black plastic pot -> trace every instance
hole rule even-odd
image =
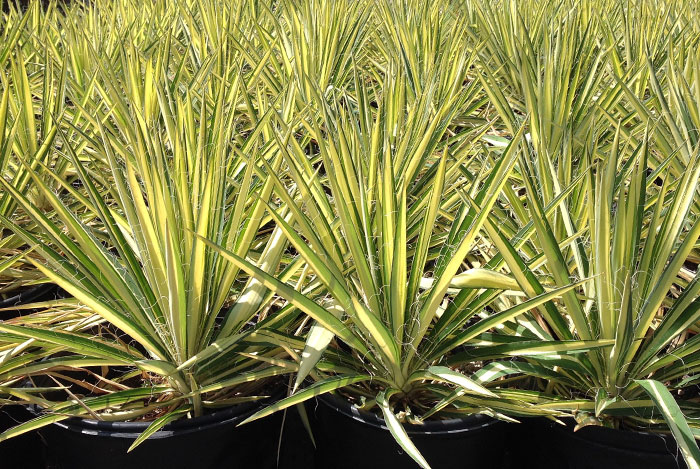
[[[39,436],[34,432],[15,437],[0,443],[0,467],[4,468],[31,469],[44,469],[46,466],[44,460],[43,447]],[[4,431],[28,420],[34,417],[26,408],[16,405],[0,407],[0,432]]]
[[[318,447],[316,469],[332,468],[339,469],[373,468],[377,467],[410,468],[418,466],[399,446],[388,431],[382,418],[375,414],[359,410],[344,399],[331,395],[322,395],[307,406],[313,417],[314,434]],[[432,467],[441,469],[464,468],[510,468],[509,455],[505,450],[507,446],[505,438],[507,424],[482,415],[474,415],[459,419],[429,421],[422,425],[404,425],[414,443]]]
[[[638,469],[643,468],[666,469],[679,469],[687,468],[672,436],[658,433],[618,430],[595,426],[588,426],[574,432],[572,424],[565,426],[550,421],[537,419],[525,425],[531,427],[527,437],[538,440],[530,444],[530,448],[539,448],[538,462],[527,467],[573,469]]]
[[[284,421],[284,427],[281,444],[279,450],[279,466],[275,466],[275,469],[313,469],[315,462],[315,449],[296,407],[294,406],[279,412],[285,414]]]
[[[7,309],[4,311],[0,311],[0,320],[4,320],[9,319],[18,315],[21,311],[10,309],[13,307],[24,305],[35,302],[50,300],[58,297],[62,297],[62,291],[55,284],[45,283],[20,290],[15,294],[4,299],[0,299],[0,309]]]
[[[145,468],[165,467],[172,468],[276,468],[277,450],[281,426],[281,413],[259,420],[241,427],[236,426],[261,407],[257,404],[248,403],[235,406],[193,419],[181,419],[165,426],[129,454],[127,450],[133,442],[149,425],[145,422],[108,422],[89,419],[71,418],[43,428],[38,432],[46,445],[47,469],[77,469],[98,467],[102,469]]]

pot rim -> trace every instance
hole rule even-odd
[[[672,435],[660,432],[631,430],[627,429],[617,429],[600,426],[587,426],[575,432],[573,431],[574,425],[568,418],[565,426],[552,422],[548,422],[555,431],[568,437],[577,440],[606,447],[614,448],[621,451],[633,450],[639,452],[656,453],[664,449],[668,451],[674,452],[677,447],[677,443]],[[637,445],[638,441],[642,445]]]
[[[38,297],[48,293],[57,286],[52,283],[41,283],[27,288],[20,291],[14,295],[0,300],[0,308],[10,308],[30,303]]]
[[[245,402],[228,407],[194,418],[182,418],[167,424],[149,437],[149,439],[158,439],[171,437],[177,435],[183,435],[207,429],[239,422],[252,415],[266,405],[276,401],[284,394],[280,391],[267,398],[260,401]],[[71,417],[51,424],[61,429],[86,435],[126,439],[134,440],[148,428],[152,421],[147,422],[113,421],[102,421],[91,418]],[[25,406],[35,415],[39,415],[35,406]]]
[[[421,424],[403,424],[404,428],[409,435],[443,435],[480,431],[495,425],[504,423],[487,415],[474,413],[461,418],[454,418],[439,420],[429,420]],[[345,416],[375,428],[380,428],[384,430],[389,430],[383,418],[376,414],[360,409],[346,400],[333,394],[325,393],[315,397],[317,401]]]

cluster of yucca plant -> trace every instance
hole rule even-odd
[[[700,369],[700,182],[700,30],[695,2],[586,2],[381,0],[337,1],[95,0],[89,3],[9,5],[0,26],[0,289],[49,280],[66,290],[68,298],[38,305],[43,310],[0,323],[0,389],[7,403],[33,403],[48,412],[0,435],[0,440],[73,416],[153,420],[136,445],[174,419],[198,416],[211,408],[259,399],[280,375],[289,375],[289,395],[249,418],[256,419],[327,392],[340,392],[365,409],[380,413],[400,445],[421,465],[428,467],[401,424],[480,412],[506,421],[528,416],[576,417],[578,425],[671,429],[690,467],[698,467],[700,453],[693,439],[700,424],[694,389]],[[73,380],[64,370],[84,372],[89,382]],[[49,388],[64,395],[58,402],[42,394]]]

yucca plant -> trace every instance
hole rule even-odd
[[[280,2],[275,18],[276,42],[280,49],[279,53],[280,67],[283,72],[280,78],[295,84],[300,104],[312,102],[314,95],[309,87],[316,86],[322,90],[324,95],[329,94],[335,90],[342,90],[352,83],[352,66],[364,63],[365,49],[364,45],[371,22],[371,8],[367,3],[343,1],[333,2],[320,2],[312,0],[301,2]]]
[[[700,237],[700,223],[692,208],[697,203],[700,162],[697,149],[692,150],[682,175],[674,176],[674,165],[682,155],[680,151],[666,155],[661,164],[652,166],[649,130],[641,139],[622,139],[620,126],[611,140],[591,138],[594,143],[583,150],[568,185],[563,184],[556,169],[561,163],[545,152],[532,152],[533,158],[520,164],[525,197],[513,207],[502,204],[500,214],[485,222],[485,228],[523,291],[539,292],[547,283],[562,287],[573,279],[593,278],[582,290],[564,293],[560,304],[550,303],[541,308],[539,325],[529,329],[542,340],[571,339],[612,341],[611,347],[571,357],[531,357],[527,360],[560,375],[540,375],[542,394],[566,397],[565,401],[542,405],[548,408],[573,411],[579,425],[601,425],[617,428],[671,428],[689,467],[697,467],[699,453],[681,409],[690,417],[696,416],[695,404],[682,401],[683,389],[693,383],[696,335],[689,335],[689,328],[698,321],[698,278],[696,273],[689,282],[679,282],[679,273]],[[511,224],[520,210],[526,215],[513,234],[500,228]],[[546,202],[544,186],[563,188],[551,200]],[[568,231],[556,227],[564,220]]]
[[[501,63],[498,72],[484,66],[485,88],[497,107],[506,131],[512,134],[520,124],[519,112],[530,115],[529,149],[517,168],[522,181],[499,202],[485,226],[499,253],[496,259],[507,264],[524,292],[537,293],[547,285],[563,286],[576,279],[594,278],[579,290],[566,293],[560,302],[543,305],[537,313],[537,322],[521,323],[542,340],[596,339],[614,342],[611,347],[564,359],[557,357],[529,357],[526,362],[548,369],[549,373],[524,372],[535,377],[542,396],[558,396],[564,400],[542,406],[573,411],[579,425],[602,425],[614,428],[672,430],[689,467],[697,467],[698,453],[692,431],[682,413],[695,418],[695,404],[682,400],[693,373],[692,327],[697,321],[697,275],[683,267],[697,242],[698,162],[691,124],[695,106],[694,92],[675,64],[683,49],[668,48],[679,34],[691,38],[679,17],[642,7],[626,10],[620,5],[593,18],[584,7],[565,10],[565,18],[551,12],[531,16],[513,7],[506,15],[478,15],[493,34],[482,56],[486,64]],[[644,22],[646,43],[638,43],[641,29],[630,30],[628,17],[638,15],[656,19]],[[662,69],[670,75],[668,93],[675,108],[672,112],[658,74]],[[599,36],[607,37],[607,48],[594,53]],[[621,27],[627,40],[622,44],[613,38]]]
[[[402,425],[477,412],[508,420],[522,416],[575,416],[579,425],[672,430],[690,466],[698,468],[696,399],[692,393],[698,363],[700,215],[699,99],[697,2],[478,0],[255,1],[164,0],[148,1],[34,2],[26,9],[0,2],[0,106],[0,294],[44,278],[61,285],[74,298],[25,307],[44,310],[0,323],[0,380],[4,403],[30,402],[46,409],[46,414],[0,436],[1,440],[73,415],[153,421],[135,445],[172,420],[202,414],[209,408],[259,398],[269,378],[296,373],[292,395],[251,417],[255,419],[329,391],[381,416],[398,442],[420,465],[427,466]],[[46,390],[65,392],[64,402],[50,402]],[[90,382],[73,379],[76,370]]]
[[[52,154],[57,128],[48,113],[61,114],[63,107],[60,90],[63,84],[49,70],[37,80],[28,70],[25,63],[27,59],[19,48],[12,47],[5,51],[0,61],[6,65],[9,73],[0,79],[0,178],[34,201],[38,206],[43,206],[43,198],[32,184],[29,171],[39,169],[39,165],[51,166],[59,175],[65,172],[64,165],[53,165]],[[37,271],[26,260],[27,244],[4,228],[0,233],[0,299],[12,295],[26,287],[37,282],[45,281],[45,277]],[[17,203],[6,190],[0,196],[0,215],[14,220],[26,228],[32,223],[16,212]],[[8,46],[13,46],[21,31],[21,27],[26,23],[26,19],[19,22],[12,28]],[[36,118],[38,108],[48,111],[40,120]],[[21,164],[19,158],[24,158],[26,165]]]
[[[87,196],[39,162],[33,167],[27,157],[19,161],[55,216],[48,216],[34,201],[3,179],[2,188],[39,228],[30,231],[7,217],[0,218],[4,226],[35,249],[41,260],[31,260],[35,267],[74,297],[92,317],[99,316],[101,326],[80,332],[45,321],[19,325],[1,323],[2,342],[28,345],[14,348],[6,359],[25,353],[28,346],[39,347],[36,357],[46,357],[41,348],[61,348],[62,354],[4,372],[2,380],[50,373],[57,368],[130,367],[117,381],[143,373],[149,376],[142,386],[107,386],[94,396],[77,400],[70,392],[62,402],[33,398],[17,386],[2,388],[5,393],[44,407],[48,413],[0,435],[2,440],[72,416],[99,415],[103,418],[142,419],[156,411],[157,418],[134,446],[170,421],[190,415],[199,416],[209,408],[259,398],[266,378],[297,371],[297,365],[284,359],[284,349],[266,346],[256,330],[272,306],[273,296],[199,239],[204,236],[243,256],[252,256],[270,272],[278,270],[287,243],[279,229],[262,229],[269,217],[264,214],[274,186],[266,171],[280,169],[281,155],[270,145],[261,145],[266,130],[265,97],[254,102],[262,113],[257,120],[236,110],[250,84],[236,63],[222,60],[215,73],[210,73],[211,60],[188,86],[165,72],[173,65],[165,55],[144,58],[147,67],[141,69],[141,54],[120,56],[117,69],[107,61],[100,62],[99,95],[104,106],[84,114],[91,127],[76,128],[74,138],[87,139],[91,153],[79,155],[73,150],[78,145],[61,132],[61,158],[69,158]],[[53,183],[82,203],[80,209],[95,215],[95,220],[87,224],[52,188]],[[92,177],[106,167],[109,177]],[[284,323],[284,315],[276,316],[277,323]]]
[[[481,161],[464,151],[452,155],[448,146],[437,148],[444,126],[414,135],[412,118],[426,125],[431,118],[449,119],[449,109],[458,109],[458,93],[432,116],[418,107],[404,110],[410,124],[397,128],[392,110],[394,95],[387,95],[374,114],[368,101],[360,99],[355,109],[347,102],[323,107],[323,129],[313,121],[303,123],[319,149],[318,162],[312,166],[309,154],[285,133],[278,137],[291,181],[272,176],[280,201],[279,208],[271,207],[271,215],[307,265],[309,282],[323,287],[304,294],[230,250],[218,247],[222,255],[315,320],[302,351],[294,394],[249,418],[253,420],[324,393],[342,390],[346,395],[368,399],[363,408],[379,410],[396,441],[423,467],[429,466],[408,437],[397,414],[417,423],[436,414],[461,415],[478,412],[505,418],[504,414],[530,415],[529,404],[515,405],[517,390],[507,394],[492,382],[493,372],[470,377],[458,371],[471,361],[449,368],[444,358],[465,347],[478,347],[482,334],[505,324],[521,314],[575,287],[568,286],[541,294],[511,308],[490,314],[488,308],[503,290],[514,288],[514,279],[494,270],[464,269],[464,260],[481,236],[479,231],[514,167],[523,135],[519,133],[499,156]],[[454,216],[445,214],[445,180],[453,165],[481,164],[490,165],[462,190],[473,193],[478,209],[467,205]],[[564,354],[597,346],[594,342],[574,341],[566,343],[521,343],[502,354],[537,353],[555,349]],[[439,249],[449,229],[457,233],[454,251]],[[457,303],[451,303],[446,295],[451,288],[470,292]],[[308,375],[316,382],[299,390]],[[432,99],[420,99],[415,102],[430,107]],[[285,221],[283,209],[289,209],[292,221]]]
[[[66,182],[73,181],[76,174],[68,158],[57,158],[54,150],[62,145],[57,137],[61,120],[76,125],[81,121],[82,106],[87,104],[84,96],[76,92],[80,65],[76,60],[66,61],[61,50],[65,44],[59,31],[62,18],[56,1],[44,6],[39,2],[32,2],[23,9],[10,8],[10,12],[4,15],[3,48],[0,58],[5,72],[0,80],[1,100],[0,172],[4,178],[50,216],[51,207],[45,203],[44,197],[34,186],[29,170],[43,172],[42,165]],[[24,257],[32,254],[27,252],[25,241],[3,228],[0,250],[3,256],[4,273],[0,273],[0,296],[13,296],[30,285],[47,280]],[[20,210],[16,210],[18,204],[6,190],[0,196],[0,214],[31,230],[34,223]],[[94,218],[94,214],[80,210],[75,200],[71,201],[66,197],[65,201],[86,223]],[[46,180],[51,188],[64,196],[69,195],[56,180]],[[73,139],[76,129],[64,126],[69,139]],[[81,154],[86,144],[83,140],[75,149]]]

